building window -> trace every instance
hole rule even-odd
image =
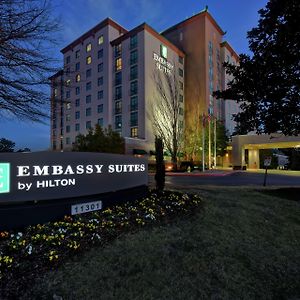
[[[98,105],[97,109],[98,113],[103,113],[103,104],[99,104],[101,105]]]
[[[75,106],[78,107],[80,106],[80,99],[76,99],[75,102]]]
[[[86,116],[91,116],[91,108],[86,108]]]
[[[183,34],[184,33],[180,32],[179,39],[181,42],[183,39]]]
[[[86,58],[86,62],[88,65],[91,64],[92,60],[91,56],[89,56]]]
[[[90,77],[91,75],[92,70],[91,69],[87,69],[86,72],[86,78]]]
[[[114,53],[115,57],[117,57],[121,56],[122,50],[122,44],[118,44],[120,45],[116,45],[114,49],[115,50]]]
[[[115,117],[115,129],[121,129],[122,127],[122,116],[120,115],[116,116]]]
[[[54,96],[56,97],[58,95],[58,91],[56,87],[54,90]]]
[[[66,85],[69,86],[71,85],[71,80],[69,79],[67,80],[66,81]]]
[[[133,50],[130,54],[130,64],[133,65],[131,64],[136,64],[138,60],[138,53],[136,49],[134,52]]]
[[[183,64],[183,57],[179,56],[178,59],[179,59],[179,63],[182,64]]]
[[[139,66],[135,65],[131,67],[130,70],[130,80],[134,80],[137,79],[138,75],[138,67]]]
[[[138,43],[137,36],[138,35],[135,35],[131,37],[130,40],[130,49],[133,49],[137,47],[137,41]]]
[[[81,124],[77,123],[75,125],[75,131],[78,131],[76,132],[80,131],[80,125]]]
[[[67,103],[66,104],[66,109],[69,110],[71,109],[71,103],[69,102]]]
[[[183,96],[184,95],[179,95],[179,101],[182,103],[184,99]]]
[[[133,96],[132,98],[131,96],[130,103],[130,111],[134,111],[138,110],[138,98],[137,96]]]
[[[79,71],[80,69],[80,62],[79,62],[77,63],[76,63],[75,67],[75,71]]]
[[[117,72],[115,75],[115,85],[121,85],[122,83],[122,72]]]
[[[86,101],[87,105],[89,103],[91,103],[91,95],[87,95],[86,97]]]
[[[70,98],[70,91],[67,91],[66,94],[66,98]]]
[[[103,63],[99,63],[101,64],[98,64],[98,72],[102,72],[103,70]]]
[[[102,127],[103,127],[103,118],[99,118],[98,121],[98,125]]]
[[[69,145],[70,143],[70,138],[68,136],[66,139],[66,144]]]
[[[134,95],[137,94],[138,90],[138,82],[136,81],[134,81],[130,83],[130,95]]]
[[[70,131],[70,125],[67,125],[66,128],[66,132],[69,133]]]
[[[71,119],[70,114],[66,114],[66,121],[70,121]]]
[[[70,73],[70,67],[67,67],[66,70],[66,75],[69,75]]]
[[[138,128],[136,127],[134,127],[130,129],[130,136],[133,138],[137,138],[138,136]]]
[[[77,74],[76,77],[76,82],[80,82],[81,78],[80,74]]]
[[[78,50],[75,52],[75,56],[77,60],[80,56],[80,50]]]
[[[117,71],[122,70],[122,58],[117,58],[115,61],[115,70]]]
[[[122,98],[122,87],[120,86],[118,87],[116,87],[115,90],[115,99],[117,100]]]
[[[121,114],[122,112],[122,102],[120,101],[116,101],[115,104],[115,114]]]
[[[182,117],[184,113],[184,112],[182,107],[179,107],[179,113]]]
[[[87,121],[86,124],[86,129],[91,129],[91,121]]]
[[[71,59],[70,56],[67,56],[66,59],[66,64],[69,64]]]
[[[86,85],[86,91],[92,90],[91,89],[92,85],[91,82],[87,82]]]
[[[103,49],[100,49],[98,52],[98,59],[104,58],[103,57]]]
[[[183,89],[183,84],[180,80],[179,82],[179,86],[182,91]]]
[[[103,76],[99,77],[97,83],[98,83],[98,87],[99,86],[103,85],[103,77],[101,77]]]
[[[103,44],[104,40],[104,38],[102,34],[100,37],[99,35],[98,41],[98,45],[99,45]]]
[[[80,111],[76,111],[75,114],[75,119],[80,119]]]
[[[131,127],[139,125],[138,124],[138,112],[132,112],[130,116],[130,125]]]
[[[179,76],[183,77],[183,69],[179,68]]]
[[[92,44],[90,43],[89,42],[86,46],[86,52],[90,52],[92,48]]]
[[[99,90],[101,91],[98,91],[97,98],[98,100],[103,99],[103,90]]]
[[[165,58],[166,60],[168,55],[167,54],[168,50],[167,47],[161,44],[160,47],[160,53],[161,57]]]

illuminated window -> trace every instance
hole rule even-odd
[[[138,136],[138,128],[136,127],[134,127],[129,130],[131,131],[130,136],[133,138],[137,138]]]
[[[69,110],[71,109],[71,103],[69,101],[66,105],[66,109]]]
[[[91,64],[92,60],[91,56],[89,56],[86,58],[86,62],[88,65]]]
[[[57,96],[58,92],[57,94],[57,88],[55,88],[54,91],[54,96]]]
[[[122,69],[122,58],[117,58],[115,62],[115,70],[118,71]]]
[[[90,43],[89,42],[86,46],[86,52],[90,52],[92,48],[92,44]]]
[[[163,58],[167,59],[167,47],[161,44],[160,47],[160,54]]]
[[[104,38],[102,34],[98,39],[98,43],[99,45],[103,44],[104,40]]]
[[[71,80],[69,78],[66,82],[67,87],[68,86],[71,85]]]
[[[81,78],[80,74],[77,74],[76,77],[76,82],[80,82]]]

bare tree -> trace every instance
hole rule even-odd
[[[167,74],[158,71],[153,74],[153,78],[156,89],[152,109],[152,116],[153,128],[156,136],[162,139],[164,145],[171,155],[171,160],[175,167],[177,166],[177,160],[179,152],[182,150],[183,142],[183,110],[184,104],[181,100],[180,95],[183,95],[183,90],[180,94],[181,87],[175,71]]]
[[[48,78],[50,74],[58,70],[53,65],[54,60],[50,50],[54,46],[56,41],[55,36],[59,28],[57,19],[51,15],[52,9],[50,5],[50,0],[0,0],[0,115],[5,116],[13,115],[20,119],[29,119],[33,121],[40,121],[48,115],[46,104],[49,100],[48,90],[46,86],[49,82]]]

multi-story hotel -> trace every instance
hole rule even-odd
[[[225,88],[226,75],[222,64],[228,57],[236,62],[239,58],[228,43],[222,41],[224,33],[208,11],[204,10],[198,14],[166,30],[160,34],[145,23],[129,31],[110,19],[106,19],[61,50],[64,57],[64,69],[51,77],[52,86],[51,93],[51,146],[53,150],[70,150],[76,137],[80,133],[84,134],[96,124],[106,127],[110,125],[125,138],[126,146],[126,153],[133,154],[142,149],[148,153],[154,149],[154,135],[150,111],[156,101],[160,101],[156,95],[157,85],[154,78],[155,71],[168,76],[176,75],[181,105],[180,110],[180,120],[181,126],[185,126],[186,135],[193,129],[195,120],[192,116],[200,116],[204,113],[225,121],[228,128],[232,128],[231,111],[237,110],[234,104],[227,107],[222,100],[213,99],[212,91]]]

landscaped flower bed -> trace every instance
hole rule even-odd
[[[169,222],[175,217],[182,215],[188,215],[194,212],[196,208],[200,207],[202,203],[201,198],[196,195],[191,195],[174,192],[165,192],[159,196],[154,192],[149,192],[149,195],[141,200],[114,206],[101,211],[74,217],[66,216],[63,221],[53,222],[42,225],[31,226],[25,229],[21,232],[0,232],[0,272],[1,292],[0,297],[10,296],[15,297],[25,288],[29,281],[33,280],[37,276],[50,268],[55,268],[60,264],[68,257],[90,247],[94,244],[105,244],[122,233],[136,230],[140,227],[163,222]]]

